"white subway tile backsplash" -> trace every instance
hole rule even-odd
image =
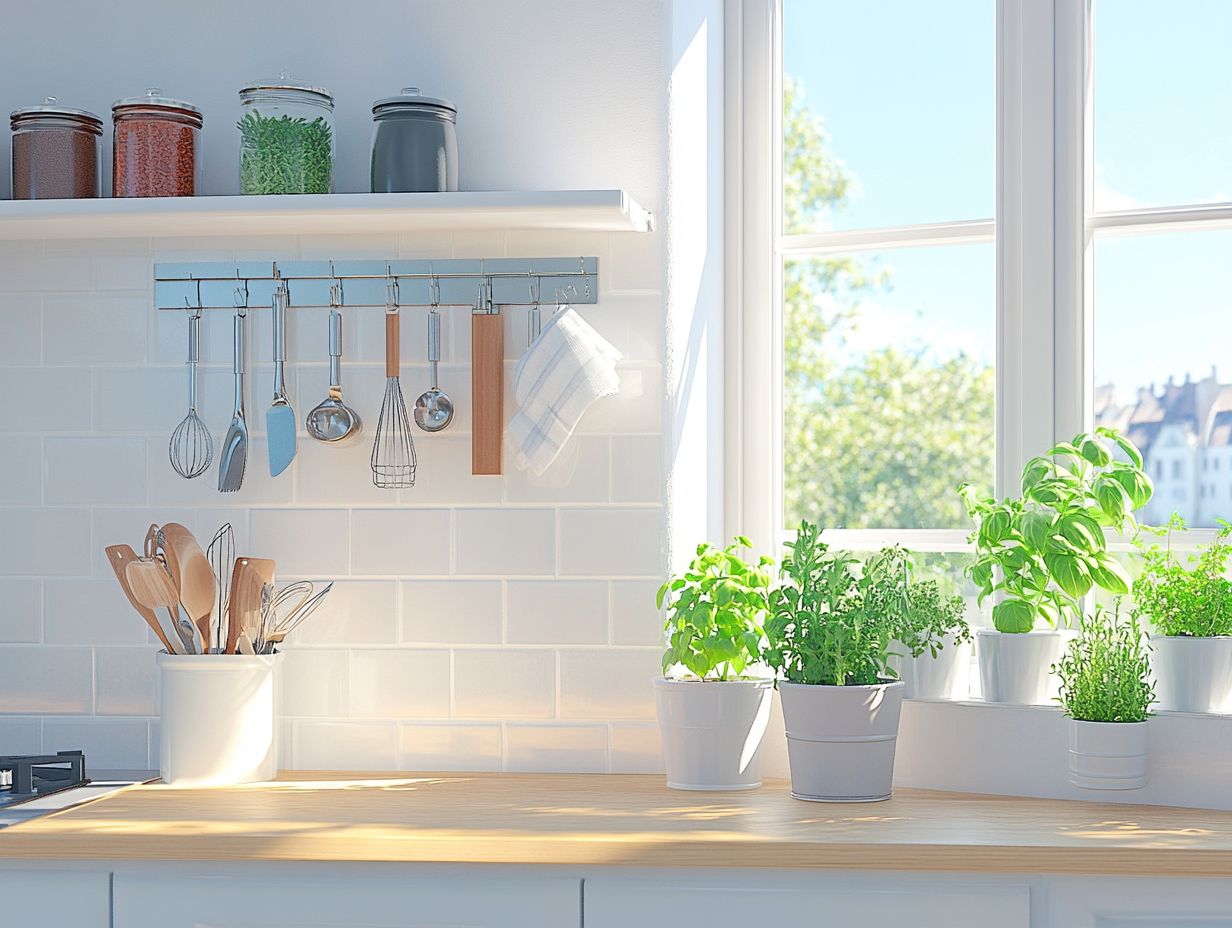
[[[9,432],[42,432],[87,431],[91,428],[93,395],[91,371],[85,368],[42,368],[0,367],[0,394],[21,397],[23,409],[20,421],[11,421],[7,427]]]
[[[335,581],[330,593],[313,616],[294,631],[288,640],[295,646],[312,645],[330,645],[334,646],[396,644],[398,639],[397,622],[397,584],[393,581],[343,581]]]
[[[67,364],[116,365],[143,362],[147,355],[149,300],[145,296],[101,295],[95,293],[87,295],[49,295],[44,299],[43,316],[44,329],[43,338],[45,363],[50,365]]]
[[[294,724],[291,768],[305,770],[360,770],[383,771],[395,769],[397,765],[397,725],[393,722],[332,722],[298,721]]]
[[[661,455],[661,438],[656,435],[646,436],[616,436],[611,439],[611,501],[622,503],[661,503],[663,499],[663,469]]]
[[[578,430],[580,434],[625,434],[629,433],[656,434],[660,432],[662,419],[663,385],[663,373],[660,365],[645,363],[623,363],[618,369],[620,387],[618,394],[597,401],[586,412],[579,423]]]
[[[454,656],[454,717],[461,719],[549,719],[554,715],[555,657],[550,650],[456,650]]]
[[[0,511],[4,529],[0,534],[0,575],[15,576],[88,576],[92,571],[90,512],[79,509],[10,509]]]
[[[617,235],[612,237],[610,269],[603,279],[607,288],[612,290],[659,291],[664,290],[663,260],[664,235],[660,232],[638,235]]]
[[[500,644],[502,640],[503,614],[501,582],[497,581],[451,580],[433,581],[406,581],[401,584],[401,641],[408,643]]]
[[[611,726],[611,773],[654,774],[663,772],[662,749],[658,724],[616,723]]]
[[[509,581],[507,588],[507,641],[517,644],[605,644],[608,632],[608,589],[605,581]]]
[[[158,714],[158,689],[159,677],[154,647],[100,647],[95,650],[95,711],[100,714],[122,716],[149,716]]]
[[[447,575],[450,569],[450,512],[443,509],[364,510],[352,512],[351,569],[356,574],[424,576]]]
[[[565,509],[560,512],[560,574],[567,576],[634,576],[657,577],[663,575],[664,557],[662,549],[663,525],[663,511],[655,509]]]
[[[0,436],[0,459],[3,463],[4,478],[0,483],[0,505],[38,505],[42,500],[43,458],[43,440],[34,436],[18,437]]]
[[[88,291],[93,286],[93,264],[90,259],[77,256],[41,256],[25,253],[6,241],[4,249],[0,253],[0,291],[37,291],[45,289],[53,289],[57,291]]]
[[[500,724],[407,723],[399,726],[398,768],[402,770],[424,772],[447,771],[500,771],[502,767],[502,734]]]
[[[648,580],[616,580],[611,582],[611,644],[616,645],[631,645],[662,646],[664,639],[662,614],[656,605],[656,596],[661,583],[658,579]]]
[[[0,714],[80,714],[93,712],[93,657],[91,649],[84,647],[58,647],[47,645],[0,646]]]
[[[400,498],[405,504],[426,505],[458,504],[468,505],[500,503],[507,482],[487,476],[471,475],[471,441],[468,435],[448,437],[438,434],[428,437],[415,436],[419,463],[415,488],[401,491]]]
[[[556,725],[551,726],[509,723],[505,731],[506,770],[517,772],[557,772],[602,773],[608,770],[608,740],[606,726]]]
[[[319,505],[389,505],[396,497],[395,491],[375,487],[370,466],[371,442],[361,440],[342,446],[331,445],[301,437],[299,441],[295,466],[297,499]],[[369,419],[368,426],[375,427]]]
[[[288,717],[306,717],[337,718],[347,715],[349,680],[349,656],[346,650],[323,650],[286,647],[277,673],[280,687],[281,713]]]
[[[350,715],[359,718],[390,718],[395,719],[448,718],[450,708],[450,653],[445,650],[392,650],[356,650],[351,653],[351,682]]]
[[[104,500],[111,504],[143,504],[146,500],[146,469],[147,451],[145,438],[72,438],[48,437],[44,443],[46,474],[44,500],[48,505],[83,504]]]
[[[456,572],[465,575],[552,575],[555,570],[555,514],[549,509],[477,509],[457,511],[455,515],[456,543]]]
[[[109,569],[107,575],[91,579],[49,579],[45,581],[44,641],[50,644],[69,645],[141,645],[148,641],[148,627],[131,605]]]
[[[560,655],[560,682],[559,717],[571,719],[653,719],[655,711],[651,680],[660,673],[660,655],[658,649],[609,649],[592,651],[563,651]]]
[[[5,755],[37,754],[42,752],[42,718],[10,718],[0,717],[0,744],[4,745]]]
[[[328,579],[346,575],[348,567],[349,529],[349,514],[344,510],[294,510],[259,509],[252,511],[250,519],[250,551],[244,552],[251,556],[272,558],[277,562],[279,574]]]
[[[42,358],[42,296],[37,294],[0,294],[0,364],[22,366],[39,364]]]
[[[565,445],[560,454],[544,474],[538,475],[528,470],[519,470],[513,462],[513,449],[511,444],[507,449],[505,471],[505,499],[512,502],[560,503],[565,502],[592,503],[607,502],[609,494],[609,482],[608,439],[598,436],[576,436]]]
[[[101,258],[94,262],[96,288],[100,291],[144,291],[152,289],[153,281],[153,261],[147,256],[130,255]]]
[[[46,754],[64,750],[84,750],[87,760],[87,767],[95,769],[146,770],[149,754],[149,727],[146,719],[114,719],[97,717],[86,719],[47,719],[44,724],[42,749]]]
[[[4,604],[3,617],[0,621],[0,643],[36,643],[42,640],[43,601],[41,581],[25,579],[0,579],[0,603]]]
[[[268,465],[268,445],[264,438],[254,437],[251,431],[242,489],[232,493],[220,494],[217,488],[217,464],[196,479],[184,479],[173,470],[169,461],[166,441],[150,440],[147,448],[148,494],[151,501],[162,501],[165,505],[218,506],[259,506],[290,503],[293,499],[298,460],[276,478],[270,476]],[[217,455],[231,419],[229,415],[213,432]],[[250,428],[256,417],[250,409],[248,419]],[[261,410],[258,417],[263,421],[265,412]]]

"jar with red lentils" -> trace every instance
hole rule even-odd
[[[16,199],[91,198],[100,196],[99,141],[104,123],[99,117],[87,111],[59,106],[55,97],[47,97],[43,104],[21,108],[11,112],[12,146],[12,196]]]
[[[200,139],[203,122],[201,111],[190,103],[165,97],[160,89],[152,88],[142,96],[118,100],[112,107],[114,130],[113,155],[113,196],[118,197],[164,197],[197,195],[200,187]]]

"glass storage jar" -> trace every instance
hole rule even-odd
[[[190,103],[165,97],[159,88],[151,88],[142,96],[118,100],[112,107],[114,130],[113,155],[113,197],[148,197],[195,196],[200,188],[200,138],[203,121],[201,111]]]
[[[450,101],[423,96],[418,88],[410,87],[402,90],[399,96],[377,100],[372,107],[374,123],[371,158],[371,191],[376,192],[441,192],[458,190],[458,155],[456,135],[456,108]]]
[[[11,113],[12,145],[12,198],[17,199],[90,198],[100,197],[99,140],[103,130],[103,120],[91,112],[58,106],[56,97],[47,97],[43,104],[17,109]]]
[[[239,91],[243,112],[240,122],[240,187],[243,195],[332,193],[335,156],[335,140],[333,128],[333,99],[327,90],[289,78],[285,72],[272,81],[255,82]]]

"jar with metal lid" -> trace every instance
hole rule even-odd
[[[326,89],[289,78],[284,71],[277,79],[254,83],[240,90],[243,115],[238,125],[240,132],[240,186],[242,194],[304,194],[333,192],[335,141],[333,126],[333,98]]]
[[[12,145],[12,197],[16,199],[92,198],[100,196],[99,139],[103,130],[103,121],[96,115],[87,111],[57,106],[57,98],[48,96],[41,105],[19,108],[11,113]]]
[[[376,192],[441,192],[458,190],[458,155],[456,135],[456,107],[448,100],[423,96],[417,87],[403,88],[399,96],[377,100],[372,107],[374,124],[371,159],[371,191]]]
[[[142,96],[118,100],[112,107],[114,130],[113,155],[113,196],[121,197],[195,196],[200,188],[200,140],[203,118],[200,109],[187,102],[165,97],[159,88],[151,88]]]

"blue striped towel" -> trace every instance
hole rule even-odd
[[[623,355],[571,308],[565,308],[553,315],[519,361],[514,373],[514,394],[519,408],[508,428],[515,447],[515,463],[520,468],[541,476],[554,462],[585,412],[596,400],[619,392],[620,383],[616,365]]]

